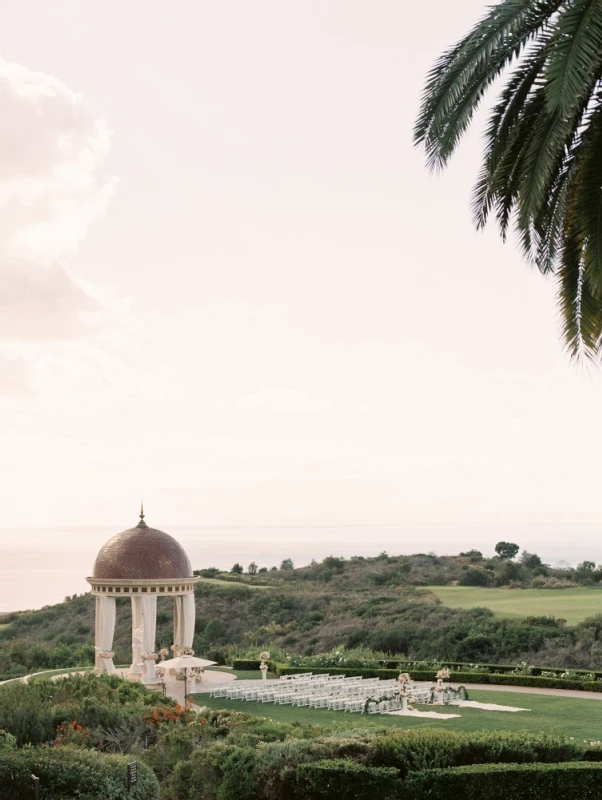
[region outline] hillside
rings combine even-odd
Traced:
[[[438,587],[454,588],[453,584],[470,585],[475,572],[486,574],[487,580],[498,586],[570,586],[580,579],[598,592],[597,570],[555,571],[541,564],[485,559],[473,551],[464,555],[440,557],[429,555],[343,559],[332,557],[300,569],[284,569],[252,575],[218,574],[218,570],[203,570],[196,591],[197,618],[194,650],[222,662],[235,653],[267,646],[290,653],[307,654],[326,651],[338,646],[362,645],[400,657],[419,659],[445,658],[461,661],[513,662],[523,659],[540,664],[574,667],[598,667],[602,650],[602,617],[592,618],[573,627],[553,617],[553,603],[549,603],[547,615],[499,618],[488,608],[449,608],[437,596]],[[94,600],[90,595],[80,595],[46,608],[0,617],[0,676],[20,674],[33,669],[89,663],[93,656]],[[125,662],[130,651],[131,622],[128,600],[118,601],[118,616],[114,648],[117,662]],[[157,637],[160,646],[171,644],[172,613],[169,598],[158,598]],[[555,589],[560,599],[564,590]]]

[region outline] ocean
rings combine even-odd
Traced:
[[[524,532],[484,529],[480,526],[402,525],[376,525],[284,526],[245,527],[174,527],[168,531],[186,548],[194,569],[213,566],[229,570],[236,561],[245,567],[252,561],[265,567],[278,566],[283,559],[291,557],[297,567],[331,555],[349,557],[353,555],[374,556],[385,550],[391,555],[431,552],[441,555],[476,548],[492,556],[495,543],[501,539],[517,542],[528,551],[538,553],[546,563],[555,565],[562,562],[575,563],[584,560],[602,561],[598,539],[593,530],[584,531],[582,536],[550,535],[549,525],[541,531],[531,526]],[[0,612],[37,608],[60,602],[67,596],[88,591],[86,576],[91,575],[95,557],[102,544],[117,532],[113,529],[96,527],[72,529],[0,529]]]

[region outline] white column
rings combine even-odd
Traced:
[[[143,651],[143,626],[144,622],[143,618],[142,597],[138,596],[131,596],[132,606],[132,662],[130,670],[130,674],[139,675],[143,674],[141,655]]]
[[[101,658],[99,652],[110,652],[112,649],[116,617],[116,602],[114,597],[96,597],[96,618],[95,629],[96,641],[95,645],[96,649],[95,667],[101,672],[114,673],[115,669],[112,658]]]
[[[101,638],[102,612],[101,599],[98,595],[95,599],[95,670],[102,672],[102,662],[99,655],[101,648],[100,644]]]
[[[157,595],[147,595],[141,597],[143,617],[143,653],[155,653]],[[155,672],[155,662],[151,660],[143,660],[144,673],[142,678],[142,682],[152,684],[157,683],[157,678]]]
[[[185,595],[181,598],[182,602],[182,644],[186,647],[192,647],[195,629],[195,600],[193,592]]]
[[[173,598],[174,602],[173,623],[174,621],[174,639],[173,644],[180,648],[184,645],[183,640],[183,613],[182,596],[177,596]]]

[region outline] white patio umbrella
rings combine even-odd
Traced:
[[[199,667],[203,668],[209,666],[217,664],[217,662],[204,659],[189,655],[183,655],[164,661],[158,663],[157,666],[168,669],[183,670],[185,678],[184,683],[184,705],[186,698],[187,690],[188,670],[194,667]]]

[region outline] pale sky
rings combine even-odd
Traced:
[[[571,365],[559,339],[553,284],[527,268],[514,244],[502,244],[494,228],[480,235],[470,223],[470,195],[482,147],[477,126],[443,175],[431,176],[410,138],[425,74],[441,50],[458,39],[485,10],[481,0],[411,4],[390,0],[251,1],[247,2],[3,0],[0,17],[0,527],[107,525],[119,530],[134,523],[138,499],[144,496],[150,522],[172,525],[428,525],[442,533],[491,524],[524,542],[525,532],[596,543],[602,520],[600,457],[602,374]]]

